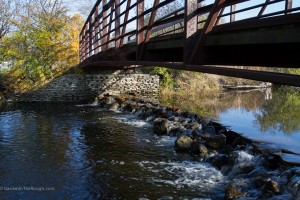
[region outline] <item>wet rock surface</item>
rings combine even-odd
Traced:
[[[233,131],[227,129],[220,124],[215,122],[208,121],[203,118],[192,113],[180,111],[178,108],[162,106],[156,102],[148,101],[136,97],[124,96],[115,97],[111,96],[104,96],[97,99],[97,105],[107,110],[120,111],[133,114],[146,121],[153,124],[153,133],[159,136],[164,136],[177,137],[174,146],[176,152],[191,154],[201,162],[206,162],[218,169],[226,178],[226,185],[223,186],[224,196],[220,199],[291,199],[300,199],[300,168],[298,169],[294,163],[287,163],[281,158],[282,150],[278,149],[269,149],[263,144],[252,141]]]
[[[193,141],[189,136],[187,136],[183,135],[183,136],[178,137],[175,143],[175,146],[176,150],[181,151],[186,151],[191,150],[192,145]]]
[[[170,124],[168,120],[163,118],[158,118],[153,121],[153,129],[155,134],[160,135],[164,135],[168,134],[169,130],[168,132]]]
[[[247,185],[244,181],[240,180],[234,180],[226,187],[225,192],[225,194],[224,199],[227,200],[237,199],[241,197],[246,196],[248,187],[247,186]]]

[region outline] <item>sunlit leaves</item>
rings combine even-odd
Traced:
[[[78,52],[79,47],[78,44],[79,33],[84,21],[80,15],[74,15],[73,17],[69,17],[66,10],[62,5],[60,0],[34,0],[30,4],[25,2],[23,12],[19,14],[18,20],[14,21],[15,30],[5,37],[2,41],[0,48],[0,61],[10,61],[14,63],[14,68],[6,76],[7,83],[9,88],[16,91],[23,91],[31,88],[33,84],[40,85],[44,82],[51,79],[60,73],[79,63]]]

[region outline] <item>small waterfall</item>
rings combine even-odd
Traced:
[[[255,159],[255,157],[254,156],[250,154],[245,151],[236,151],[233,155],[234,163],[232,167],[229,168],[231,169],[226,168],[226,165],[224,169],[223,170],[223,167],[221,171],[226,174],[226,171],[229,172],[228,177],[233,177],[240,173],[242,168],[243,168],[252,164],[253,163],[253,159]]]
[[[288,183],[287,186],[288,191],[293,195],[295,199],[300,199],[300,177],[296,175],[292,177]]]
[[[237,151],[238,156],[236,160],[235,159],[235,163],[234,166],[237,167],[244,166],[251,163],[251,162],[254,157],[254,156],[244,151]]]

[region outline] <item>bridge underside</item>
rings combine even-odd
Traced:
[[[228,66],[252,66],[282,68],[300,68],[300,59],[298,49],[300,49],[300,13],[290,15],[284,15],[260,19],[252,19],[239,21],[216,26],[211,29],[204,37],[203,33],[207,29],[196,31],[187,39],[187,31],[156,37],[150,38],[139,43],[139,36],[125,44],[121,46],[109,48],[104,51],[89,53],[89,56],[81,62],[80,66],[87,70],[100,69],[121,69],[130,67],[153,66],[158,66],[176,69],[202,72],[256,80],[296,86],[300,87],[300,76],[262,71],[247,70],[225,67]],[[188,49],[191,43],[196,45],[192,51]],[[201,40],[202,36],[206,39]]]
[[[217,30],[211,32],[207,37],[204,47],[203,55],[199,55],[198,58],[194,64],[205,65],[258,66],[264,66],[290,68],[298,68],[300,65],[299,51],[300,47],[300,14],[292,18],[298,17],[299,23],[286,25],[277,25],[261,28],[254,28],[241,29],[245,23],[228,24],[220,26]],[[184,50],[184,33],[179,33],[150,39],[143,57],[138,61],[153,62],[183,62]],[[135,43],[129,43],[117,49],[113,48],[92,56],[82,63],[84,66],[90,66],[95,64],[99,65],[98,61],[111,61],[112,65],[115,61],[136,61],[137,56],[137,52]],[[103,66],[108,62],[103,62]],[[272,18],[272,21],[277,19]]]

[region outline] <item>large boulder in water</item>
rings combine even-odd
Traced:
[[[116,100],[111,96],[106,96],[102,99],[105,105],[107,105],[111,104]]]
[[[203,156],[207,154],[208,152],[208,151],[207,147],[203,144],[201,144],[201,143],[197,141],[198,142],[193,142],[191,145],[191,152],[196,153],[194,154],[199,154]]]
[[[137,106],[135,102],[131,102],[130,101],[126,102],[126,104],[121,106],[122,108],[123,106],[123,110],[129,112],[133,112],[136,108]]]
[[[279,183],[271,179],[270,179],[266,180],[266,181],[262,188],[264,194],[270,195],[272,196],[274,194],[279,194],[281,192]]]
[[[226,136],[224,134],[220,134],[215,136],[214,136],[207,139],[207,144],[206,142],[207,146],[208,146],[214,149],[219,149],[223,148],[226,144]]]
[[[209,162],[215,167],[220,170],[222,169],[222,167],[227,165],[228,156],[224,154],[218,154],[214,156],[209,158],[207,161]]]
[[[225,192],[225,194],[224,199],[227,200],[237,199],[242,197],[246,195],[247,194],[248,184],[241,180],[234,180],[226,187]]]
[[[216,131],[214,126],[205,126],[204,128],[203,126],[203,131],[204,133],[209,135],[212,136],[216,135]]]
[[[170,127],[169,134],[171,136],[175,136],[180,137],[178,136],[184,135],[187,130],[182,126],[179,125],[175,123],[174,122],[172,127]]]
[[[162,118],[158,118],[153,121],[153,130],[155,134],[160,135],[164,135],[168,134],[168,129],[169,131],[170,122],[166,119]]]
[[[119,104],[117,102],[113,102],[113,103],[109,105],[108,110],[115,111],[117,111],[119,107]]]
[[[195,121],[192,121],[192,122],[188,124],[185,126],[187,129],[191,129],[191,131],[194,131],[196,129],[202,129],[202,125]]]
[[[181,151],[185,151],[190,150],[191,146],[192,146],[193,140],[188,136],[182,135],[184,136],[180,136],[179,139],[178,137],[175,143],[175,146],[176,150]]]

